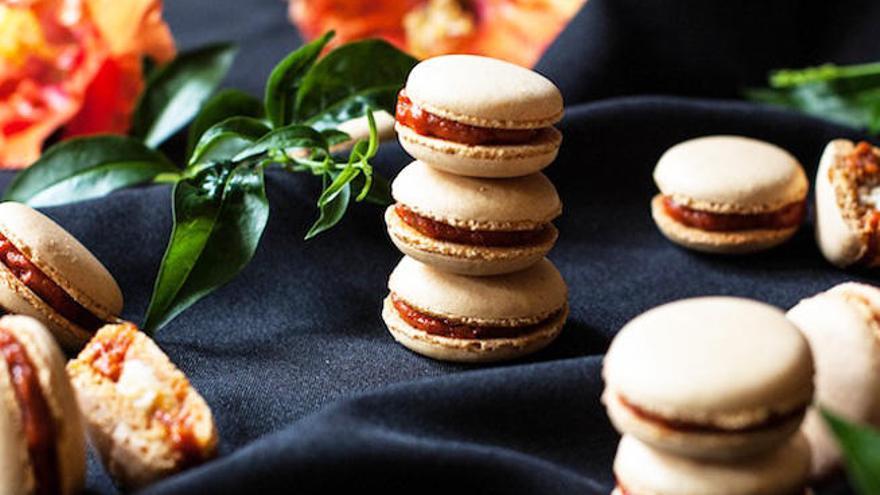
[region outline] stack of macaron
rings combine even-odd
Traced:
[[[813,362],[807,341],[780,310],[762,303],[733,297],[705,297],[679,301],[657,307],[633,319],[617,334],[606,356],[603,371],[606,387],[602,397],[612,423],[623,436],[614,464],[618,495],[665,494],[707,495],[722,493],[733,495],[806,494],[810,470],[810,446],[798,430],[813,397]]]
[[[471,55],[452,55],[429,59],[415,66],[397,100],[396,127],[401,145],[417,160],[401,171],[391,187],[395,203],[385,213],[388,232],[394,244],[406,255],[389,278],[390,293],[384,302],[383,317],[393,337],[410,350],[436,359],[465,362],[484,362],[515,358],[539,350],[554,340],[561,330],[568,313],[567,286],[556,268],[545,257],[559,237],[552,221],[561,214],[562,204],[554,186],[540,171],[556,158],[562,135],[552,126],[562,118],[563,99],[553,83],[533,71],[499,60]]]

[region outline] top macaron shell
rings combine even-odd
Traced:
[[[95,256],[69,233],[45,215],[23,204],[12,202],[0,203],[0,233],[5,237],[37,267],[76,301],[100,319],[109,320],[121,313],[123,306],[123,295],[114,278]],[[28,304],[12,295],[4,295],[2,303],[8,310],[33,316],[42,319],[47,316],[35,313]],[[86,336],[71,337],[71,342],[61,342],[66,346]]]
[[[757,213],[771,211],[804,199],[808,190],[808,182],[803,169],[795,157],[776,145],[755,139],[738,136],[708,136],[681,142],[663,153],[654,171],[655,182],[662,193],[669,196],[685,206],[716,213]]]

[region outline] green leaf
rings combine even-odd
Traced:
[[[18,174],[4,195],[4,200],[16,201],[36,206],[50,206],[100,197],[118,189],[149,182],[159,176],[176,177],[181,172],[161,153],[146,147],[138,140],[123,136],[104,135],[79,138],[63,141],[49,148],[38,161]]]
[[[231,117],[207,129],[201,136],[189,160],[189,166],[200,162],[217,161],[229,161],[232,157],[253,144],[270,131],[268,126],[260,120],[248,117]]]
[[[351,136],[344,132],[340,131],[336,129],[325,129],[321,131],[321,133],[327,141],[329,147],[344,143],[351,140]]]
[[[304,76],[313,67],[321,52],[334,35],[332,31],[319,38],[302,46],[285,57],[272,71],[266,84],[264,101],[266,114],[274,128],[279,127],[292,123],[295,109],[295,95]]]
[[[352,183],[352,187],[357,188],[363,189],[369,186],[367,193],[362,199],[366,202],[385,207],[393,203],[393,199],[391,195],[391,189],[389,181],[379,174],[373,173],[371,176],[371,184],[367,185],[363,176],[356,177]]]
[[[347,182],[335,197],[324,205],[319,208],[319,217],[306,234],[305,240],[311,239],[336,225],[343,217],[350,201],[351,192],[350,186]],[[327,174],[323,177],[324,189],[328,189],[330,180],[335,180],[336,174]]]
[[[366,40],[340,46],[325,56],[306,74],[297,90],[294,111],[294,122],[304,122],[319,129],[335,127],[341,123],[364,115],[369,108],[385,110],[393,115],[397,94],[417,60],[384,41],[378,40]]]
[[[868,427],[851,423],[823,408],[822,415],[837,439],[845,458],[848,474],[853,484],[862,495],[875,495],[880,493],[880,432]]]
[[[219,92],[206,102],[189,128],[188,137],[187,156],[191,156],[198,140],[209,128],[231,117],[249,117],[260,120],[264,116],[263,103],[257,98],[240,90],[232,89],[227,89]]]
[[[163,326],[185,309],[235,277],[252,259],[268,219],[269,207],[265,193],[262,169],[244,165],[233,168],[229,163],[204,168],[195,176],[177,183],[173,194],[174,216],[173,231],[159,270],[144,325],[145,330],[153,331]]]
[[[181,54],[171,62],[155,72],[148,82],[134,113],[132,135],[141,138],[149,147],[156,147],[194,118],[202,105],[216,89],[229,70],[237,49],[230,44],[217,44]]]
[[[254,144],[238,153],[232,160],[238,161],[253,157],[267,152],[271,150],[288,150],[306,148],[319,149],[329,154],[328,142],[323,134],[308,126],[298,125],[291,125],[274,130],[264,136]]]

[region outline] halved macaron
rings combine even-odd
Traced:
[[[603,373],[606,385],[603,398],[610,418],[617,429],[657,448],[688,457],[715,459],[741,458],[771,449],[798,430],[813,395],[813,366],[809,347],[803,336],[781,311],[769,305],[745,299],[726,297],[706,297],[678,301],[654,308],[627,323],[614,339],[605,358]]]
[[[880,150],[865,141],[856,144],[851,141],[840,139],[829,142],[822,156],[816,178],[816,234],[819,247],[826,259],[833,264],[840,267],[855,265],[870,267],[880,266]]]
[[[816,366],[816,403],[851,421],[880,426],[880,289],[865,284],[845,283],[802,301],[790,310],[787,315],[801,330],[810,343]],[[823,478],[841,467],[841,454],[835,438],[828,430],[824,420],[815,408],[810,408],[802,428],[813,448],[813,473],[816,478]]]
[[[396,127],[401,145],[410,155],[433,166],[455,174],[478,177],[513,177],[534,173],[549,165],[556,157],[562,138],[561,133],[552,126],[563,116],[563,100],[558,88],[546,78],[535,72],[517,65],[491,58],[471,55],[448,55],[429,59],[418,64],[409,75],[405,88],[400,92],[396,112]]]
[[[129,323],[104,326],[67,367],[92,440],[110,474],[124,487],[136,488],[207,460],[215,455],[218,438],[211,410],[186,377],[148,336]]]
[[[568,314],[567,288],[558,270],[545,258],[528,269],[514,273],[489,277],[468,277],[438,270],[405,256],[390,276],[389,284],[390,294],[384,301],[383,318],[391,334],[399,343],[417,353],[439,360],[465,362],[489,362],[516,358],[537,351],[551,343],[559,335]]]
[[[0,422],[0,493],[14,495],[72,495],[81,492],[85,477],[86,455],[83,425],[74,394],[64,368],[65,359],[55,341],[43,324],[27,316],[5,316],[0,319],[0,397],[2,401]]]
[[[440,269],[466,275],[493,275],[521,270],[541,260],[552,248],[559,234],[551,221],[561,214],[562,204],[553,184],[541,173],[506,179],[487,179],[463,177],[439,171],[417,160],[402,170],[393,182],[392,193],[396,203],[387,209],[385,219],[391,239],[403,253]]]
[[[5,202],[0,205],[0,307],[6,312],[31,316],[40,320],[48,327],[62,346],[71,350],[77,350],[106,322],[116,320],[123,307],[123,298],[120,288],[108,270],[76,239],[53,221],[41,213],[21,203]]]
[[[661,192],[652,200],[652,215],[662,233],[671,241],[697,251],[732,254],[756,252],[779,245],[795,234],[805,218],[808,182],[800,163],[790,153],[770,143],[741,136],[707,136],[678,143],[663,154],[654,170],[654,179]]]
[[[812,493],[808,487],[810,456],[810,446],[803,436],[797,435],[771,451],[739,460],[723,462],[693,459],[673,455],[651,447],[630,436],[623,436],[614,461],[614,473],[617,485],[612,495],[804,495]]]

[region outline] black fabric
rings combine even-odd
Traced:
[[[811,118],[733,100],[744,85],[760,83],[768,69],[829,61],[850,62],[880,59],[880,46],[873,37],[880,6],[868,1],[814,2],[787,0],[591,0],[538,66],[561,86],[570,107],[561,128],[566,138],[558,162],[547,170],[565,202],[560,241],[551,255],[570,285],[571,317],[560,339],[545,351],[519,362],[483,368],[439,363],[415,355],[395,344],[382,325],[380,309],[387,278],[399,256],[385,235],[380,208],[358,205],[337,229],[310,242],[301,239],[312,219],[319,185],[311,177],[269,173],[270,222],[254,261],[239,278],[175,319],[156,339],[212,405],[222,440],[218,460],[148,487],[144,494],[229,493],[403,493],[608,494],[613,484],[611,465],[617,441],[599,402],[601,355],[613,335],[627,320],[657,304],[688,296],[726,294],[752,297],[787,308],[802,298],[846,279],[875,280],[876,276],[837,271],[822,260],[807,225],[792,242],[768,253],[735,259],[686,252],[663,240],[651,221],[648,204],[655,190],[650,173],[661,152],[680,140],[709,133],[737,133],[765,139],[791,150],[813,174],[824,143],[835,137],[859,137],[857,133]],[[45,210],[92,249],[117,277],[126,295],[126,318],[141,320],[170,228],[169,187],[157,186],[124,191],[104,199]],[[229,83],[258,93],[272,64],[298,41],[280,0],[198,2],[175,0],[166,2],[167,15],[182,47],[233,37],[244,45]],[[390,177],[409,161],[397,145],[384,145],[378,163]],[[87,483],[92,493],[113,493],[113,485],[93,458]],[[839,483],[819,493],[846,493]]]

